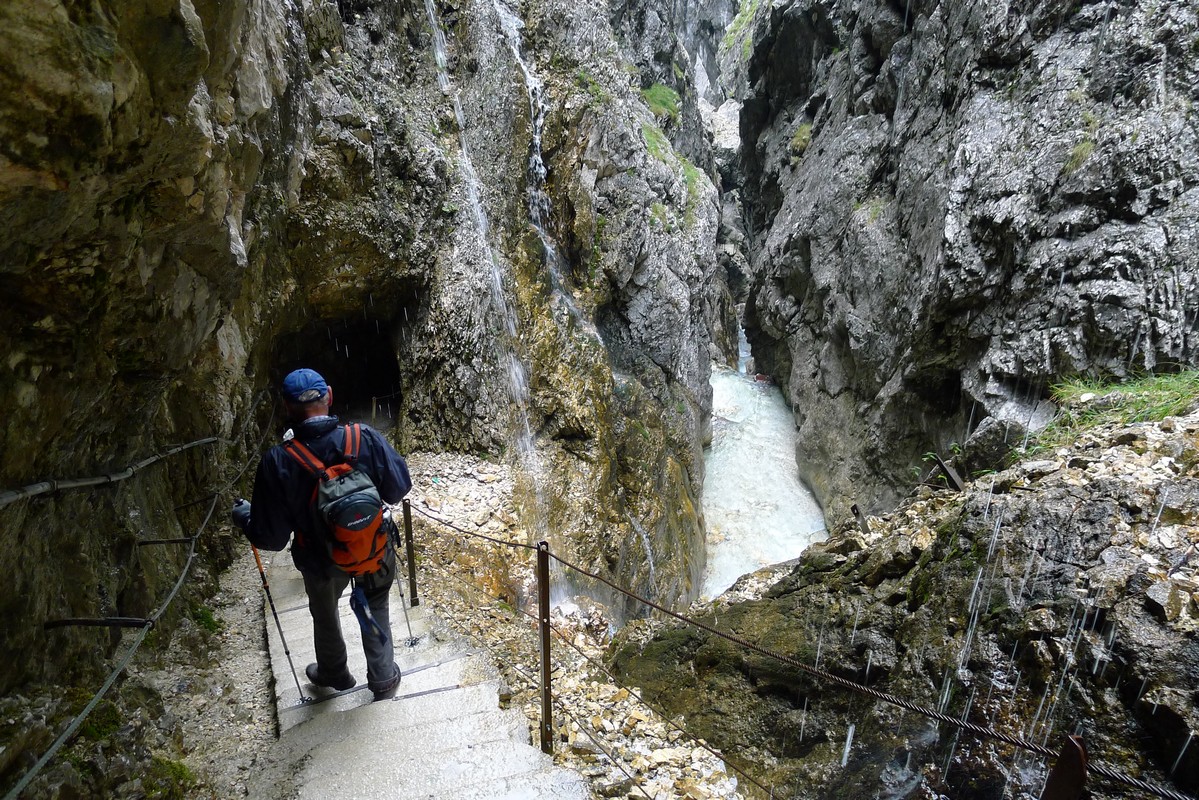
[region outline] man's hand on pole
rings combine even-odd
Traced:
[[[231,516],[232,522],[244,532],[250,523],[251,513],[251,504],[243,498],[236,499],[231,512]]]

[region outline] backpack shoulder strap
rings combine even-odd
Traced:
[[[345,426],[345,430],[343,456],[346,463],[356,466],[358,461],[361,444],[361,427],[359,423]]]
[[[304,445],[296,439],[292,439],[284,444],[285,451],[297,461],[310,474],[319,476],[327,467]]]

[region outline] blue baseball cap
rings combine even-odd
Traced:
[[[307,403],[322,399],[328,391],[328,386],[324,378],[314,370],[306,368],[302,368],[289,373],[282,382],[282,392],[286,399],[298,403]]]

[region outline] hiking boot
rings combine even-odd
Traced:
[[[342,674],[331,677],[324,676],[316,663],[311,663],[306,666],[305,672],[308,679],[314,686],[334,689],[340,691],[352,688],[356,685],[356,679],[347,669],[343,670]]]
[[[395,666],[394,676],[387,680],[379,682],[369,682],[369,687],[373,693],[375,701],[387,699],[394,696],[398,688],[401,681],[401,672],[398,666]]]

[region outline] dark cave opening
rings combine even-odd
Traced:
[[[344,421],[365,422],[382,429],[393,427],[398,410],[401,377],[396,350],[392,340],[392,321],[368,317],[362,319],[318,320],[311,322],[299,331],[281,336],[277,342],[272,363],[272,386],[277,386],[288,372],[301,367],[308,367],[319,372],[333,389],[333,413]]]

